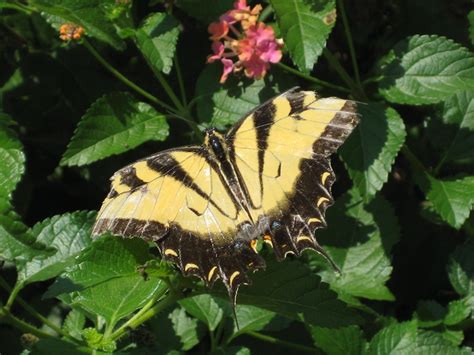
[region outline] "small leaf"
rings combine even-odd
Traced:
[[[433,327],[443,323],[444,318],[447,313],[446,309],[440,304],[432,300],[422,301],[418,302],[415,317],[417,321],[419,327]]]
[[[56,216],[50,219],[47,219],[37,224],[33,227],[31,232],[38,242],[56,249],[55,253],[47,258],[41,257],[34,258],[18,270],[18,279],[25,284],[41,281],[53,278],[63,272],[65,268],[74,264],[76,256],[91,243],[90,232],[95,219],[95,212],[76,212]]]
[[[340,153],[356,188],[367,201],[374,196],[382,187],[387,180],[389,172],[399,151],[405,140],[406,134],[405,127],[402,119],[394,109],[385,107],[379,104],[371,104],[367,105],[359,105],[358,112],[362,117],[361,122],[341,148]]]
[[[356,355],[361,354],[365,351],[366,343],[362,330],[357,326],[348,326],[350,327],[338,328],[339,329],[316,327],[311,327],[311,334],[314,340],[315,345],[329,355],[349,355],[353,354]]]
[[[222,69],[220,64],[209,65],[201,72],[196,85],[196,95],[199,99],[197,103],[197,112],[199,120],[219,129],[225,129],[260,104],[280,93],[296,85],[291,77],[285,76],[272,68],[272,75],[267,75],[264,79],[251,81],[247,79],[239,80],[233,77],[229,78],[224,85],[219,83],[220,72]]]
[[[439,102],[451,95],[460,91],[474,89],[474,55],[465,48],[454,42],[441,36],[431,35],[414,35],[400,42],[394,47],[393,52],[389,54],[382,68],[382,74],[384,78],[380,83],[380,93],[391,102],[403,104],[427,104]]]
[[[75,344],[66,340],[57,338],[49,337],[42,338],[36,343],[35,343],[28,354],[35,355],[63,354],[67,355],[90,354],[90,349],[76,347]]]
[[[191,318],[186,315],[184,308],[176,308],[169,316],[172,322],[175,333],[180,339],[181,343],[181,349],[185,351],[189,350],[199,343],[199,340],[202,335],[200,329],[199,331],[197,320]]]
[[[227,11],[232,9],[233,7],[234,0],[206,0],[206,6],[203,6],[202,0],[176,0],[176,5],[189,15],[197,19],[207,25],[211,22],[218,21],[219,16],[223,14]]]
[[[342,302],[337,299],[337,295],[332,291],[328,289],[326,284],[320,282],[320,278],[313,273],[299,262],[287,261],[283,263],[268,262],[266,271],[255,273],[252,286],[248,287],[241,287],[239,291],[239,304],[248,304],[270,310],[286,317],[296,319],[303,319],[310,324],[330,327],[344,326],[357,323],[362,320]],[[222,297],[228,297],[224,293]]]
[[[19,181],[20,181],[25,169],[25,155],[23,152],[23,147],[16,134],[9,126],[13,123],[10,117],[0,112],[0,193],[0,197],[10,199],[11,195]]]
[[[357,297],[379,300],[393,300],[394,298],[389,289],[384,284],[389,278],[392,270],[390,253],[393,246],[399,239],[399,229],[398,222],[390,205],[386,200],[378,196],[366,205],[357,190],[353,189],[336,201],[336,205],[327,211],[328,230],[318,230],[316,236],[342,271],[342,275],[337,277],[331,268],[324,262],[325,271],[320,271],[323,280],[330,283],[334,290]],[[322,259],[314,254],[308,254],[313,261]]]
[[[432,354],[455,355],[465,355],[472,354],[472,349],[467,347],[460,348],[454,345],[447,340],[443,338],[442,334],[434,332],[429,331],[422,331],[418,333],[416,341],[416,346],[414,350],[412,350],[412,354],[424,354],[428,355]]]
[[[83,331],[86,321],[85,314],[79,310],[73,308],[67,315],[64,321],[63,328],[68,334],[78,339],[81,339],[82,329]]]
[[[326,45],[326,41],[335,23],[336,17],[336,5],[334,0],[324,1],[302,1],[270,0],[275,12],[278,24],[291,57],[300,70],[304,72],[310,72]]]
[[[162,71],[166,74],[170,73],[179,33],[179,23],[170,15],[163,13],[156,13],[146,19],[142,26],[136,30],[136,38],[138,47],[151,67],[158,71]]]
[[[250,305],[237,305],[236,309],[236,313],[238,325],[234,322],[233,333],[231,337],[233,339],[242,334],[252,331],[259,331],[265,328],[272,320],[276,318],[276,313],[265,309]]]
[[[113,93],[104,96],[95,102],[81,119],[73,137],[61,161],[61,165],[78,166],[88,164],[115,154],[123,153],[149,140],[156,140],[161,141],[167,138],[169,127],[164,116],[158,113],[154,108],[147,104],[136,100],[130,95],[126,93]]]
[[[126,240],[114,237],[103,237],[93,242],[89,248],[81,254],[76,265],[62,275],[51,287],[46,296],[55,296],[66,292],[70,294],[70,305],[79,305],[87,311],[102,316],[111,328],[120,319],[127,316],[148,302],[156,293],[164,290],[166,286],[160,279],[150,276],[146,281],[136,269],[143,264],[150,258],[147,244],[140,239],[132,239]]]
[[[390,354],[401,353],[408,354],[412,353],[416,348],[417,331],[416,322],[407,322],[403,323],[395,323],[384,328],[375,335],[370,342],[368,349],[367,354]]]
[[[212,296],[208,294],[203,294],[194,296],[179,301],[179,303],[188,313],[205,323],[208,327],[210,331],[214,331],[215,329],[222,319],[223,315],[223,309],[221,300]]]
[[[251,351],[247,348],[242,346],[229,346],[225,347],[221,347],[210,353],[210,355],[251,355]]]
[[[471,295],[459,300],[451,301],[448,305],[448,311],[444,320],[444,323],[449,326],[455,325],[463,321],[470,316],[474,309],[474,295]]]
[[[101,9],[101,0],[89,0],[85,1],[77,0],[29,0],[30,5],[43,12],[50,15],[56,16],[62,19],[64,23],[71,22],[81,26],[85,29],[85,34],[94,37],[111,45],[117,49],[125,49],[125,44],[117,34],[113,24],[105,15]],[[59,22],[56,18],[55,23]]]
[[[443,161],[450,161],[474,157],[474,90],[470,91],[463,91],[451,96],[447,98],[443,104],[443,112],[441,120],[435,116],[430,125],[429,137],[434,147],[443,149]]]
[[[434,210],[440,215],[442,219],[454,228],[458,229],[462,226],[469,215],[474,203],[474,176],[466,177],[462,179],[438,180],[430,175],[426,175],[427,183],[422,183],[421,186],[426,195],[428,200],[432,203]]]
[[[460,246],[451,254],[448,266],[448,274],[451,284],[458,294],[464,297],[470,295],[474,295],[474,258],[472,257],[474,254],[474,241],[468,240],[466,243]]]

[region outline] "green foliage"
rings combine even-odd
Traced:
[[[247,77],[244,68],[231,74],[224,84],[219,83],[223,68],[220,61],[207,65],[206,60],[212,53],[207,26],[233,7],[234,0],[177,0],[173,1],[85,0],[0,0],[0,253],[0,349],[1,353],[130,354],[179,354],[184,352],[217,354],[286,353],[367,354],[472,354],[474,345],[474,74],[474,12],[462,1],[435,1],[363,2],[340,0],[249,1],[250,9],[262,4],[259,20],[271,25],[284,42],[282,63],[269,65],[266,75],[257,81]],[[326,213],[327,228],[315,231],[316,238],[342,272],[338,274],[319,254],[306,251],[302,257],[276,262],[270,247],[259,245],[259,252],[266,260],[267,268],[250,275],[251,284],[240,287],[234,310],[220,281],[210,290],[195,278],[182,277],[173,264],[162,261],[153,242],[107,236],[91,239],[91,228],[108,187],[107,178],[120,167],[167,148],[201,143],[204,130],[211,127],[224,131],[260,103],[294,86],[317,91],[321,97],[338,96],[355,101],[361,122],[331,161],[337,177],[333,190],[335,204]],[[66,23],[84,27],[82,38],[61,43],[58,30]],[[229,29],[231,37],[240,25]]]

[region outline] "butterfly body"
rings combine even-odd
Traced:
[[[293,89],[259,106],[235,124],[225,136],[212,129],[207,131],[203,145],[171,149],[136,162],[118,171],[112,178],[111,191],[101,207],[93,232],[97,235],[107,231],[117,235],[155,241],[164,259],[176,263],[184,274],[197,276],[210,286],[220,277],[234,300],[239,285],[250,283],[246,272],[263,268],[266,264],[255,248],[256,240],[260,238],[272,246],[278,261],[290,254],[300,255],[304,249],[313,249],[327,256],[315,239],[314,231],[326,225],[324,218],[325,211],[333,202],[331,187],[335,179],[329,159],[358,123],[354,102],[335,98],[319,99],[315,93]]]

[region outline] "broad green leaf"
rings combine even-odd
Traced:
[[[416,318],[419,327],[433,327],[443,323],[443,321],[448,311],[442,305],[435,301],[431,300],[423,301],[418,302],[417,307],[414,318]]]
[[[414,352],[416,348],[417,332],[416,322],[397,323],[388,326],[379,331],[371,340],[368,349],[367,354],[409,354]]]
[[[248,348],[241,346],[231,346],[229,347],[221,347],[210,353],[212,355],[250,355],[252,354],[249,348]]]
[[[19,267],[35,257],[39,258],[43,257],[43,258],[53,254],[56,250],[42,243],[36,241],[26,225],[24,225],[20,218],[12,208],[9,202],[4,198],[0,196],[0,259],[14,262]]]
[[[63,329],[70,335],[78,339],[81,339],[81,334],[86,322],[86,318],[84,313],[76,309],[72,309],[67,315],[64,321],[63,325]]]
[[[328,288],[326,284],[320,282],[320,278],[299,262],[287,261],[283,263],[267,262],[267,270],[254,273],[252,286],[239,288],[239,304],[248,304],[270,310],[286,317],[294,319],[303,319],[310,324],[328,327],[344,326],[357,323],[362,320],[342,302],[337,299],[337,295]],[[222,297],[228,297],[223,290]]]
[[[204,7],[201,0],[176,0],[176,5],[189,15],[197,19],[207,25],[211,22],[218,21],[219,16],[223,14],[227,11],[232,9],[233,7],[234,0],[207,0]]]
[[[474,89],[474,55],[465,48],[446,38],[434,35],[415,35],[398,43],[387,57],[380,72],[384,78],[380,83],[379,91],[389,101],[401,104],[427,104],[439,102],[451,95],[460,91]]]
[[[199,77],[196,85],[197,109],[197,114],[200,121],[219,129],[225,129],[260,104],[280,93],[296,85],[293,79],[284,75],[272,69],[272,75],[267,75],[264,79],[251,81],[247,79],[239,80],[233,77],[229,78],[224,85],[219,83],[219,79],[222,68],[219,62],[212,65],[208,65],[202,72]]]
[[[387,108],[380,104],[374,104],[367,105],[361,104],[358,109],[358,112],[361,116],[361,121],[354,131],[341,148],[340,153],[355,186],[367,201],[375,195],[382,187],[387,180],[390,171],[398,152],[405,141],[406,133],[403,121],[395,110],[391,108]]]
[[[474,10],[471,10],[468,15],[469,25],[469,36],[472,44],[474,44]]]
[[[202,336],[201,332],[198,327],[197,319],[193,319],[188,316],[184,308],[176,308],[169,316],[172,322],[173,328],[176,335],[180,338],[181,344],[181,350],[185,351],[189,350],[199,343],[200,337]]]
[[[334,0],[325,1],[323,2],[314,0],[304,1],[271,0],[270,2],[274,8],[278,24],[286,46],[294,62],[301,71],[306,72],[310,72],[324,48],[328,37],[334,25],[336,18],[336,4]]]
[[[452,326],[457,324],[469,317],[474,310],[474,295],[471,295],[459,300],[451,301],[448,305],[448,311],[445,317],[444,322],[447,326]]]
[[[170,74],[179,33],[179,23],[170,15],[163,13],[156,13],[146,19],[142,26],[137,29],[135,34],[138,47],[149,64],[151,68],[158,71],[162,71],[166,74]]]
[[[472,354],[472,349],[467,347],[460,348],[454,345],[447,340],[443,338],[442,334],[434,332],[421,331],[417,334],[416,341],[416,346],[414,350],[410,350],[412,354],[421,355],[441,354],[446,355],[465,355]]]
[[[447,98],[443,104],[443,113],[441,119],[434,117],[430,126],[429,138],[432,142],[434,147],[442,149],[442,163],[460,159],[471,158],[474,154],[474,90],[469,91],[463,91],[451,96]]]
[[[191,315],[205,323],[208,327],[210,331],[214,331],[215,329],[222,319],[224,313],[222,305],[222,300],[214,297],[208,294],[201,294],[184,299],[179,302],[182,307]]]
[[[459,247],[451,254],[448,266],[448,274],[451,284],[458,294],[464,297],[470,295],[474,295],[474,258],[472,257],[474,254],[474,241],[470,240]]]
[[[57,354],[68,355],[89,354],[91,353],[90,349],[85,346],[79,347],[75,344],[69,341],[62,339],[49,337],[47,338],[42,338],[32,346],[31,351],[27,354],[36,355],[44,355]]]
[[[329,355],[349,355],[353,354],[355,355],[362,354],[366,346],[366,340],[364,339],[364,335],[361,329],[357,326],[351,326],[347,327],[334,329],[333,328],[311,327],[311,333],[315,345]]]
[[[10,127],[13,122],[9,116],[0,112],[0,192],[0,196],[9,200],[17,184],[21,179],[25,169],[25,155],[23,151],[23,147],[16,134]]]
[[[474,175],[460,179],[438,180],[430,175],[426,175],[427,183],[420,184],[426,194],[427,198],[432,204],[435,211],[440,215],[442,219],[454,228],[458,229],[462,226],[469,215],[474,203]]]
[[[66,292],[70,293],[72,306],[79,305],[87,311],[102,316],[109,326],[113,326],[120,319],[127,316],[148,302],[156,292],[163,292],[167,286],[159,279],[155,277],[150,277],[146,280],[136,269],[151,258],[148,251],[148,245],[141,240],[136,239],[126,240],[115,237],[102,237],[92,243],[90,247],[81,254],[76,265],[62,275],[50,289],[47,296],[56,295]]]
[[[318,230],[316,236],[342,271],[342,275],[337,276],[325,261],[322,265],[326,268],[320,274],[325,282],[329,282],[334,290],[357,297],[379,300],[393,300],[394,298],[390,291],[385,285],[392,271],[391,260],[391,250],[394,244],[398,242],[399,236],[399,226],[391,206],[386,200],[378,196],[365,206],[364,200],[356,190],[352,189],[336,201],[336,205],[327,211],[328,230]],[[323,260],[315,254],[307,254],[314,261]]]
[[[163,115],[159,113],[151,106],[143,102],[139,102],[128,93],[111,93],[97,100],[88,110],[79,123],[72,139],[61,161],[61,165],[78,166],[88,164],[115,154],[123,153],[149,140],[156,140],[161,141],[167,138],[169,127]]]
[[[250,305],[237,305],[236,310],[236,314],[238,323],[238,327],[234,320],[233,334],[232,334],[230,339],[235,338],[240,335],[252,331],[259,331],[263,329],[276,317],[276,313],[265,309]]]
[[[32,229],[31,233],[35,237],[36,241],[56,249],[54,254],[46,258],[34,258],[18,270],[18,279],[25,285],[29,283],[47,280],[55,277],[63,272],[65,268],[74,264],[76,256],[91,243],[90,231],[95,219],[95,212],[76,212],[57,216],[45,220],[35,225]]]
[[[37,9],[46,13],[63,19],[64,23],[71,22],[80,25],[85,29],[85,34],[96,38],[111,45],[117,49],[125,49],[125,44],[117,34],[113,24],[105,15],[101,8],[101,0],[29,0],[30,5]]]

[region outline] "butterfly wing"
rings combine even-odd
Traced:
[[[242,223],[246,223],[246,217],[239,210],[225,183],[217,172],[217,167],[208,156],[208,152],[202,147],[193,146],[162,152],[134,163],[116,172],[111,179],[111,191],[103,203],[93,230],[94,236],[108,231],[113,234],[128,237],[139,237],[146,240],[155,241],[164,259],[176,263],[184,274],[198,276],[208,285],[212,285],[217,278],[221,278],[230,291],[233,285],[248,282],[246,271],[250,268],[254,269],[263,267],[263,260],[247,243],[235,248],[235,232]]]
[[[253,220],[267,219],[269,225],[268,232],[264,239],[273,246],[277,259],[281,260],[288,254],[300,255],[303,249],[313,249],[328,257],[314,238],[314,231],[326,225],[324,217],[326,209],[333,203],[331,187],[336,178],[330,164],[330,157],[347,138],[359,121],[354,102],[336,98],[317,98],[314,92],[300,91],[293,89],[265,103],[236,124],[229,132],[226,138],[230,151],[230,158],[237,169],[240,181],[252,205]]]

